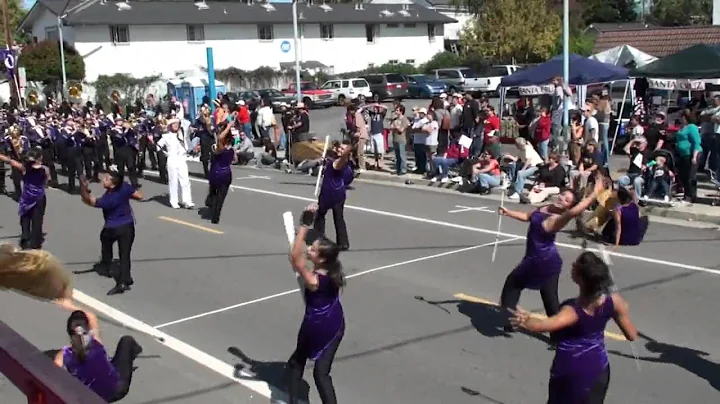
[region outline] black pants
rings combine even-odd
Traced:
[[[113,277],[118,284],[128,285],[132,283],[131,268],[131,251],[135,236],[135,228],[133,223],[127,224],[112,228],[103,228],[100,235],[101,247],[101,264],[104,269],[113,269]],[[113,244],[118,243],[119,268],[115,271],[112,265],[113,257]]]
[[[95,145],[96,151],[95,158],[96,156],[95,165],[99,172],[100,171],[107,172],[111,164],[109,146],[108,140],[106,135],[101,135],[101,137],[97,140]]]
[[[692,156],[678,156],[677,161],[678,179],[684,190],[685,199],[689,199],[690,201],[695,202],[697,198],[697,178],[698,165],[692,162]]]
[[[68,149],[67,145],[63,139],[62,139],[54,144],[54,148],[56,159],[56,161],[60,163],[61,169],[61,173],[67,174],[68,170]]]
[[[202,165],[205,178],[208,179],[209,177],[209,165],[211,157],[212,151],[212,146],[214,143],[214,138],[207,136],[202,136],[200,139],[200,160]]]
[[[57,171],[55,165],[55,153],[54,148],[52,144],[47,144],[41,147],[41,151],[43,162],[49,169],[50,173],[50,182],[54,184],[58,183]]]
[[[9,165],[3,162],[0,162],[0,192],[5,192],[6,190],[6,177]]]
[[[515,310],[520,299],[521,293],[524,288],[518,276],[512,271],[506,279],[501,295],[501,306],[502,308]],[[555,275],[547,280],[540,288],[541,297],[547,316],[550,317],[558,313],[560,305],[558,295],[558,291],[559,275]]]
[[[68,191],[73,192],[76,187],[76,180],[78,177],[78,175],[82,173],[82,161],[83,163],[82,151],[80,147],[76,147],[72,148],[68,148],[67,151],[68,155],[67,160]]]
[[[22,190],[22,177],[23,175],[21,171],[13,167],[11,167],[11,177],[14,187],[14,191],[17,197],[21,196]]]
[[[125,335],[120,338],[114,355],[111,361],[117,372],[118,376],[118,385],[116,395],[108,402],[116,402],[122,399],[128,394],[131,383],[134,366],[134,361],[142,349],[135,339],[131,336]]]
[[[565,378],[561,377],[559,378],[551,378],[549,384],[549,396],[547,404],[576,404],[571,402],[572,399],[567,397],[561,397],[563,391],[570,390],[575,380],[571,377]],[[609,387],[610,379],[610,367],[608,366],[599,377],[589,392],[586,400],[581,404],[603,404]]]
[[[329,209],[332,210],[333,220],[336,231],[336,243],[341,247],[349,247],[349,242],[347,228],[344,216],[344,203],[339,203],[328,209],[318,209],[314,224],[314,230],[320,234],[325,235],[326,220],[325,217]]]
[[[313,375],[319,395],[323,404],[336,404],[337,400],[335,391],[330,373],[335,356],[342,338],[336,338],[325,350],[319,358],[315,361]],[[289,404],[297,404],[299,401],[299,391],[306,363],[309,358],[309,352],[298,346],[287,363],[288,379]]]
[[[208,195],[206,199],[206,207],[210,208],[211,216],[211,223],[218,223],[220,218],[221,213],[224,202],[225,199],[229,190],[230,184],[210,184],[209,191]]]
[[[20,246],[23,249],[41,249],[43,242],[43,228],[44,216],[46,208],[46,197],[44,196],[33,208],[20,218],[21,229]]]
[[[156,148],[154,143],[149,142],[147,136],[141,136],[139,139],[139,156],[138,167],[140,171],[141,171],[147,168],[147,158],[151,159],[150,160],[152,170],[157,170]]]
[[[127,174],[130,180],[131,185],[137,188],[138,182],[138,176],[136,164],[137,158],[137,153],[135,149],[130,146],[123,146],[117,148],[115,151],[116,155],[115,160],[119,173],[124,176]]]
[[[157,170],[159,173],[160,181],[165,184],[169,183],[168,182],[167,161],[167,156],[161,152],[157,152]]]
[[[89,179],[96,175],[97,171],[93,169],[93,163],[95,159],[95,149],[94,145],[84,145],[81,147],[80,160],[76,163],[78,166],[78,173],[82,173],[84,170],[85,177]]]

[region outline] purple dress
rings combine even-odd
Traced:
[[[226,148],[226,149],[218,153],[213,154],[211,161],[211,166],[209,172],[208,180],[211,185],[229,185],[232,181],[232,172],[231,167],[234,156],[234,150],[230,148]]]
[[[539,290],[548,279],[560,274],[562,267],[562,259],[555,244],[556,234],[545,231],[543,224],[544,220],[552,214],[543,212],[538,209],[532,212],[530,216],[530,222],[527,234],[526,247],[525,255],[513,271],[513,275],[518,279],[522,287],[528,289]]]
[[[620,245],[639,245],[643,239],[646,231],[648,222],[646,217],[641,217],[638,205],[634,202],[624,206],[619,205],[614,208],[620,210],[621,222],[621,226]],[[615,244],[616,238],[615,234],[616,228],[615,218],[612,216],[605,226],[602,231],[603,240],[611,244]]]
[[[46,171],[44,165],[37,168],[30,165],[26,165],[26,170],[23,176],[23,184],[22,193],[19,202],[18,214],[22,217],[30,213],[35,206],[45,197],[45,189]]]
[[[100,343],[93,339],[87,351],[87,355],[84,361],[81,363],[73,353],[72,347],[67,346],[62,349],[64,367],[68,370],[68,372],[102,398],[107,401],[112,400],[116,395],[118,388],[119,377],[116,369],[109,359],[104,346]]]
[[[337,169],[333,168],[333,159],[327,162],[323,171],[323,177],[319,195],[318,206],[319,210],[328,210],[334,206],[345,202],[347,187],[352,183],[354,176],[350,163],[346,164],[343,168]]]
[[[579,320],[572,326],[557,332],[559,342],[551,369],[548,404],[583,404],[587,402],[591,390],[609,366],[609,361],[605,346],[604,331],[607,323],[615,314],[614,302],[610,296],[606,296],[605,300],[590,316],[573,298],[562,305],[570,305],[575,311]]]
[[[332,342],[343,337],[345,328],[344,314],[340,299],[340,289],[334,285],[330,277],[318,273],[319,285],[316,291],[305,290],[306,310],[298,335],[297,348],[298,352],[305,353],[310,360],[317,360]]]

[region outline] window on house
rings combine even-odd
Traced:
[[[368,68],[374,68],[375,66],[375,64],[373,63],[368,63]]]
[[[110,32],[111,42],[115,44],[122,43],[129,43],[129,29],[127,25],[119,25],[117,26],[110,26]]]
[[[52,26],[54,27],[46,27],[45,30],[45,39],[48,40],[58,40],[59,38],[58,31],[57,27]]]
[[[33,36],[33,43],[37,44],[38,42],[38,38],[35,36]]]
[[[204,35],[204,25],[187,25],[187,41],[192,42],[202,42],[205,40]]]
[[[415,59],[408,59],[404,62],[407,64],[415,64]]]
[[[392,65],[397,64],[399,64],[399,60],[389,60],[389,62],[388,63]]]
[[[333,39],[334,37],[334,26],[331,24],[320,24],[320,34],[322,39],[326,40]]]
[[[393,24],[387,24],[387,27],[390,28],[399,28],[399,24],[395,23],[391,23]]]
[[[258,39],[264,41],[269,41],[274,39],[273,30],[273,26],[271,25],[258,25]]]
[[[405,23],[404,26],[406,28],[415,28],[416,26],[416,24],[414,23]]]
[[[376,32],[376,26],[371,24],[367,24],[366,26],[365,24],[366,39],[368,43],[373,43],[375,42]]]
[[[433,24],[428,24],[427,29],[428,39],[430,42],[434,42],[435,41],[436,33],[436,26]]]

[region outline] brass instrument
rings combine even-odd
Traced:
[[[117,90],[113,90],[111,93],[110,97],[113,101],[113,102],[117,103],[120,101],[121,97],[121,95],[119,91]]]
[[[40,98],[40,97],[37,91],[33,89],[33,90],[28,91],[25,98],[26,98],[26,104],[30,106],[35,106],[39,104]]]
[[[15,158],[20,158],[26,151],[24,149],[24,145],[21,138],[21,132],[19,127],[14,125],[9,129],[10,133],[12,147],[15,154]]]
[[[81,83],[73,83],[68,86],[68,94],[70,98],[77,99],[81,99],[82,97],[83,91],[83,87]]]

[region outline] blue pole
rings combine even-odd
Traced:
[[[206,48],[207,61],[208,83],[209,88],[209,92],[210,106],[211,112],[214,112],[215,108],[214,100],[216,99],[215,77],[214,66],[213,50],[210,46]]]

